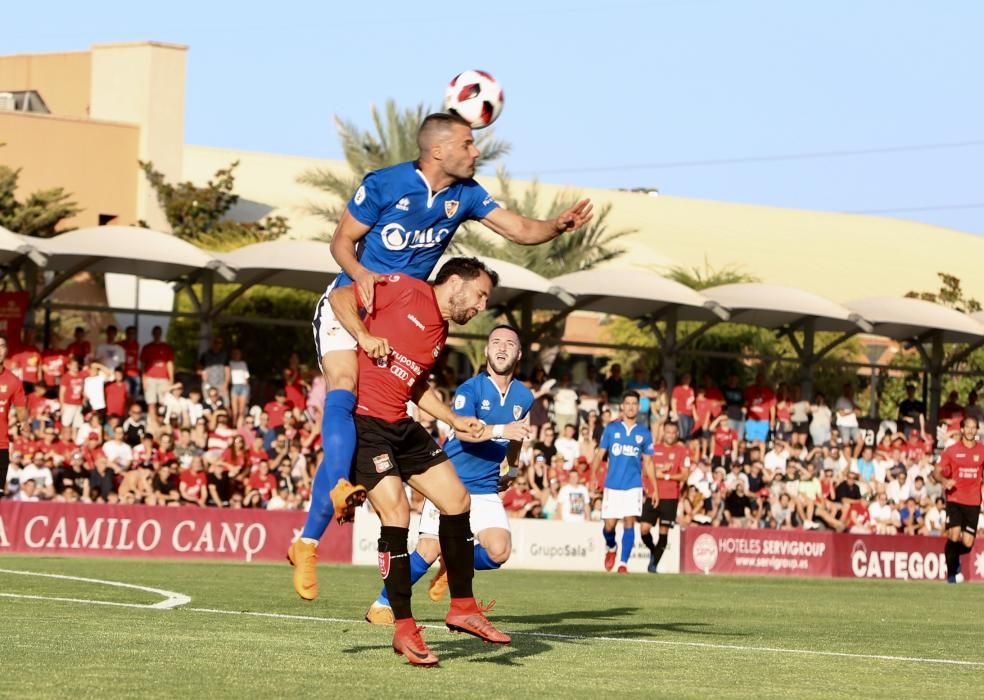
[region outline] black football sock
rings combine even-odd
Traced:
[[[411,583],[409,558],[407,549],[408,529],[400,527],[382,526],[378,543],[378,562],[388,598],[394,614],[394,618],[398,620],[412,617],[411,606]]]
[[[641,540],[643,543],[649,550],[652,554],[656,554],[656,546],[653,539],[651,532],[649,532],[641,535]]]
[[[667,546],[668,541],[668,537],[667,533],[660,533],[655,549],[654,556],[655,554],[655,563],[658,564]]]
[[[947,569],[947,576],[955,576],[959,560],[959,544],[947,539],[944,550]]]
[[[473,598],[472,582],[474,574],[474,540],[470,526],[470,511],[456,515],[440,515],[439,538],[442,556],[447,569],[449,590],[451,598]]]
[[[957,542],[958,548],[958,556],[962,556],[966,554],[972,552],[973,546],[968,547],[964,544],[963,539]]]

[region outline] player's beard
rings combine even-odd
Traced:
[[[512,376],[519,359],[518,356],[506,359],[500,363],[496,360],[494,356],[487,355],[487,361],[488,365],[496,375],[503,376]]]
[[[465,305],[462,294],[454,295],[449,299],[450,319],[459,325],[464,325],[470,321],[478,312],[475,308]]]

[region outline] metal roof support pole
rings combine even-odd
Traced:
[[[528,376],[532,376],[532,371],[537,361],[537,356],[535,356],[530,346],[534,340],[535,330],[533,326],[533,301],[532,297],[525,294],[520,304],[519,330],[521,347],[523,354],[521,366],[523,373]]]
[[[675,384],[677,365],[677,340],[678,310],[674,307],[666,317],[666,327],[663,336],[662,350],[663,360],[663,377],[666,384],[667,395],[671,395]]]
[[[813,399],[814,383],[814,371],[817,358],[815,354],[815,331],[816,323],[814,318],[805,319],[803,327],[803,342],[799,352],[801,364],[800,369],[800,389],[802,399],[809,401]]]
[[[199,354],[206,352],[210,347],[212,338],[213,322],[214,279],[215,275],[213,271],[208,271],[203,275],[202,282],[202,293],[200,314]]]
[[[35,294],[38,288],[40,277],[40,271],[38,266],[28,259],[24,266],[25,288],[29,295],[28,305],[24,325],[25,329],[33,328],[35,324]],[[14,276],[16,280],[16,273]]]
[[[943,332],[937,331],[933,333],[930,355],[930,386],[929,409],[929,424],[934,432],[938,420],[941,401],[942,381],[944,357]]]

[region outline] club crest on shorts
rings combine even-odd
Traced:
[[[444,202],[444,207],[446,215],[449,218],[453,217],[456,213],[458,209],[459,205],[459,201],[455,200],[448,200]]]
[[[388,454],[384,454],[373,457],[373,462],[377,473],[383,473],[394,467]]]
[[[390,570],[391,557],[390,552],[378,552],[378,566],[383,579],[387,578]]]
[[[514,420],[519,420],[522,414],[522,407],[519,405],[513,405],[513,412]]]

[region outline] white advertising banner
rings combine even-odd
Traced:
[[[511,519],[512,541],[512,555],[503,568],[539,570],[602,571],[605,549],[601,522],[573,523],[543,520]],[[377,566],[377,542],[379,535],[379,519],[366,509],[358,509],[353,530],[353,564]],[[668,546],[660,562],[659,573],[678,573],[680,569],[680,538],[678,529],[670,529]],[[629,561],[629,571],[635,573],[645,573],[649,562],[649,551],[641,541],[637,527],[635,545]],[[410,535],[410,549],[416,546],[417,515],[411,515]],[[622,527],[618,526],[615,541],[621,546]],[[658,538],[658,530],[652,530],[654,540]]]

